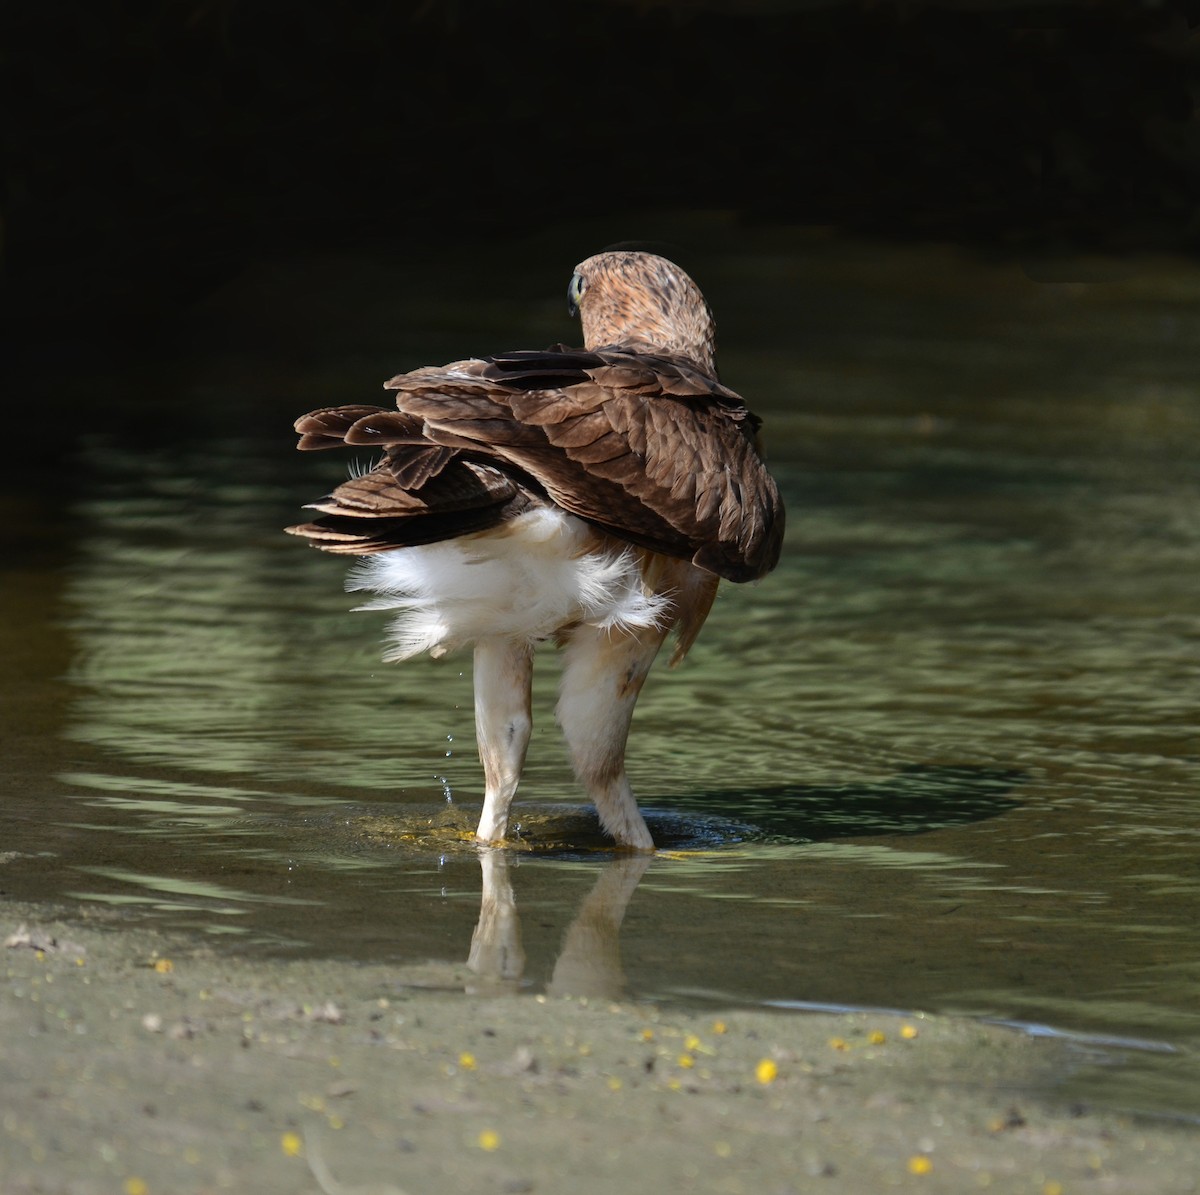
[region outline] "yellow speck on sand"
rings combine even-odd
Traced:
[[[1055,1180],[1049,1180],[1044,1183],[1042,1189],[1042,1195],[1062,1195],[1063,1189],[1063,1185],[1059,1182]]]
[[[486,1151],[491,1152],[499,1148],[500,1144],[500,1136],[496,1131],[488,1129],[481,1132],[478,1138],[478,1147]]]
[[[461,1069],[469,1071],[475,1070],[477,1065],[475,1057],[472,1053],[464,1052],[459,1055],[458,1064]]]
[[[147,1195],[148,1188],[146,1183],[141,1178],[135,1177],[129,1177],[124,1184],[124,1190],[127,1195]]]
[[[157,974],[166,974],[173,971],[173,962],[167,958],[161,958],[154,961],[153,968]]]
[[[642,1029],[641,1036],[644,1041],[649,1041],[653,1040],[655,1035],[653,1029],[647,1027]]]
[[[303,1145],[300,1137],[296,1133],[288,1131],[282,1134],[280,1141],[281,1150],[287,1157],[295,1157],[300,1155],[303,1149]]]
[[[686,1050],[690,1052],[694,1052],[700,1049],[702,1043],[698,1036],[693,1034],[686,1037],[684,1045]]]
[[[931,1173],[933,1169],[932,1161],[926,1155],[915,1155],[909,1158],[907,1165],[908,1172],[914,1175],[925,1175]]]
[[[849,1043],[844,1039],[840,1037],[833,1037],[829,1039],[828,1044],[832,1049],[839,1051],[846,1051],[850,1049]]]
[[[755,1077],[760,1084],[767,1085],[773,1083],[778,1076],[778,1069],[777,1065],[773,1060],[767,1059],[763,1059],[757,1065],[755,1071]]]
[[[681,1068],[690,1069],[695,1066],[695,1060],[692,1055],[685,1053],[678,1057],[677,1063]]]
[[[615,1092],[621,1090],[623,1085],[621,1079],[615,1076],[610,1076],[607,1080],[607,1085],[609,1089]]]
[[[873,1045],[883,1045],[886,1041],[886,1034],[879,1030],[874,1030],[868,1034],[868,1042]]]
[[[718,1020],[713,1023],[712,1028],[712,1033],[719,1035],[724,1035],[727,1031],[727,1026],[724,1021]]]
[[[918,1036],[919,1032],[916,1026],[909,1024],[904,1024],[900,1030],[900,1035],[903,1039],[908,1040],[914,1039]]]

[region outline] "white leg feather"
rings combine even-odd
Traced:
[[[596,806],[602,824],[620,846],[641,850],[653,850],[653,841],[633,795],[625,770],[625,751],[634,707],[644,682],[667,631],[653,627],[630,632],[616,632],[582,624],[572,631],[567,640],[557,717],[568,744],[575,773]]]
[[[486,782],[484,806],[476,837],[483,843],[502,843],[507,833],[510,808],[520,780],[531,731],[531,696],[533,648],[527,641],[508,638],[481,638],[476,644],[474,654],[474,681],[477,742]]]
[[[400,660],[425,651],[437,656],[474,641],[477,740],[486,778],[485,804],[476,835],[482,843],[502,843],[507,833],[510,808],[519,782],[530,735],[530,700],[533,644],[553,639],[565,645],[565,664],[558,713],[576,772],[598,810],[604,828],[624,847],[649,850],[653,845],[625,775],[624,756],[633,711],[644,679],[669,629],[678,630],[677,662],[692,644],[712,604],[718,578],[686,562],[629,547],[549,504],[531,509],[497,529],[444,542],[389,551],[366,557],[351,573],[347,587],[377,594],[361,608],[397,610],[386,659]]]

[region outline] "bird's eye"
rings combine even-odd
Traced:
[[[568,288],[568,313],[573,316],[577,314],[582,296],[586,288],[586,284],[582,276],[576,273],[572,276]]]

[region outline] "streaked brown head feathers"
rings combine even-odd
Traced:
[[[715,325],[709,307],[698,287],[682,269],[663,257],[643,252],[613,251],[594,255],[576,267],[569,292],[570,306],[580,312],[585,348],[619,347],[689,359],[715,377]]]

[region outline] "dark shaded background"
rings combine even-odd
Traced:
[[[254,259],[321,247],[508,237],[565,217],[669,208],[724,210],[747,222],[832,225],[859,233],[956,239],[999,250],[1195,250],[1200,243],[1199,4],[981,3],[632,3],[529,0],[473,5],[453,0],[255,3],[244,0],[178,0],[148,4],[70,0],[2,6],[0,61],[3,76],[2,317],[9,361],[36,344],[145,338]]]

